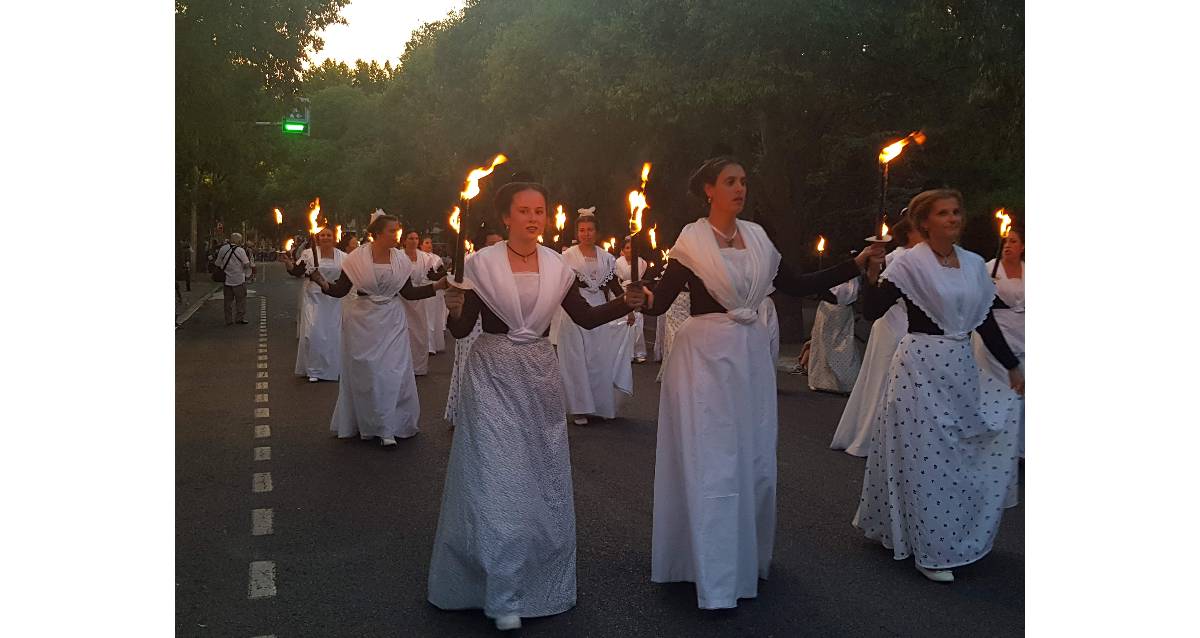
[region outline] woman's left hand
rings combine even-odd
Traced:
[[[1021,396],[1024,396],[1024,377],[1022,373],[1017,367],[1008,371],[1009,377],[1010,387]]]
[[[883,258],[885,254],[885,244],[881,243],[872,243],[858,254],[854,259],[861,272],[866,272],[868,261],[874,258]]]
[[[435,290],[445,290],[449,288],[448,279],[444,276],[437,280],[433,285]]]
[[[625,303],[632,309],[637,309],[642,307],[646,302],[648,292],[642,286],[631,286],[625,290],[624,299]]]

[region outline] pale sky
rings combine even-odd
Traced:
[[[329,58],[353,64],[356,59],[375,60],[381,63],[389,60],[395,65],[411,36],[412,31],[422,24],[444,18],[450,11],[462,9],[463,0],[353,0],[340,11],[349,24],[332,26],[319,34],[325,41],[325,48],[311,57],[316,65]]]

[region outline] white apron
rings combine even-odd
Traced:
[[[696,586],[698,606],[707,609],[736,607],[738,599],[757,596],[757,580],[768,576],[774,541],[777,425],[776,380],[767,330],[757,314],[763,300],[771,291],[781,257],[759,225],[739,220],[737,226],[748,248],[719,250],[706,218],[686,225],[672,250],[672,257],[696,273],[727,313],[689,317],[674,338],[664,368],[658,418],[652,533],[652,581],[657,582],[692,581]]]
[[[426,309],[429,334],[427,345],[429,354],[436,354],[446,350],[445,336],[448,311],[444,302],[444,291],[438,290],[433,297],[421,301]],[[424,253],[428,256],[430,265],[435,269],[442,267],[444,263],[441,257],[433,253]]]
[[[302,281],[301,312],[301,321],[294,373],[303,377],[311,377],[335,382],[339,379],[341,367],[341,338],[342,300],[323,294],[319,286],[307,278]],[[341,276],[341,266],[347,254],[335,248],[333,259],[322,259],[319,263],[320,272],[325,281],[334,282]],[[311,251],[306,249],[300,258],[306,265],[306,276],[314,271]]]
[[[405,312],[411,349],[412,366],[415,376],[425,376],[428,372],[430,328],[429,329],[428,302],[436,298],[413,301],[400,299],[401,304]],[[411,278],[414,286],[421,286],[430,283],[426,275],[429,268],[434,267],[429,254],[418,250],[416,261],[408,260],[412,270]],[[409,260],[408,256],[404,252],[404,259]]]
[[[1021,362],[1021,371],[1025,370],[1025,353],[1024,349],[1025,333],[1025,317],[1024,264],[1022,264],[1022,278],[1009,278],[1003,264],[998,268],[995,282],[998,296],[1010,309],[996,309],[993,313],[1010,348]],[[974,334],[972,339],[975,356],[983,371],[1007,385],[1008,381],[1008,374],[1001,363],[989,352],[978,334]],[[1024,459],[1024,429],[1025,423],[1024,398],[1014,393],[1016,404],[1010,416],[1010,427],[1015,427],[1018,431],[1020,455]],[[990,275],[995,262],[994,258],[986,264],[987,270]]]
[[[356,295],[343,305],[342,328],[342,374],[330,429],[342,439],[357,435],[405,438],[417,434],[420,408],[414,376],[405,314],[399,293],[411,275],[411,263],[401,251],[392,248],[390,264],[380,265],[372,263],[371,244],[364,244],[351,253],[343,262],[343,269],[358,290],[370,296]]]
[[[621,401],[632,395],[632,328],[624,317],[587,331],[573,322],[561,308],[557,352],[568,414],[593,415],[608,419],[615,418]],[[562,256],[562,261],[575,271],[575,275],[585,285],[578,290],[591,306],[603,305],[607,300],[603,287],[615,276],[615,260],[609,253],[597,248],[595,261],[586,261],[578,246],[572,246]]]
[[[631,347],[633,358],[646,358],[648,354],[644,329],[644,316],[639,312],[634,312],[635,321],[628,337],[633,341]],[[622,255],[615,260],[615,272],[621,284],[622,289],[626,289],[632,282],[631,277],[632,273],[629,261]],[[649,264],[639,256],[638,260],[639,268],[639,278],[643,277]]]
[[[822,300],[818,305],[812,329],[811,348],[808,369],[808,382],[810,389],[841,393],[850,392],[859,374],[861,359],[854,333],[855,317],[851,304],[857,299],[861,278],[856,278],[830,289],[837,301],[835,305]]]

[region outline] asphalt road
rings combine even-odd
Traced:
[[[451,351],[432,358],[430,375],[417,380],[422,406],[421,433],[390,452],[360,441],[332,439],[327,426],[337,394],[337,383],[310,384],[293,375],[298,280],[286,277],[278,264],[261,264],[265,280],[250,285],[246,325],[223,326],[220,297],[203,304],[176,332],[176,634],[180,636],[491,636],[497,632],[480,611],[443,612],[426,602],[427,572],[452,434],[441,419],[453,356]],[[894,562],[889,551],[864,539],[850,524],[861,488],[863,461],[828,449],[845,398],[807,390],[804,376],[779,374],[778,529],[771,579],[760,583],[758,598],[727,611],[699,611],[692,585],[650,583],[650,543],[658,364],[635,365],[635,397],[620,419],[570,429],[578,539],[578,606],[558,616],[526,620],[519,636],[1012,636],[1024,633],[1024,506],[1007,510],[994,551],[977,564],[955,570],[957,581],[949,585],[928,582],[909,561]],[[270,534],[254,535],[253,510],[259,510],[258,532],[265,532],[264,510],[271,510]],[[259,342],[260,308],[265,299],[265,341]]]

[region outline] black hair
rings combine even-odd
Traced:
[[[504,185],[498,191],[494,199],[494,211],[498,219],[502,220],[504,215],[508,213],[514,198],[517,193],[529,190],[533,190],[541,193],[548,205],[550,199],[548,191],[542,184],[535,182],[514,181]]]
[[[386,227],[388,223],[393,222],[399,223],[398,217],[390,214],[384,214],[375,218],[367,227],[367,232],[371,234],[372,237],[378,237]]]
[[[688,192],[703,201],[708,201],[704,189],[704,185],[714,185],[720,173],[729,165],[745,166],[741,161],[730,155],[721,155],[706,160],[692,175],[689,180],[688,187]]]

